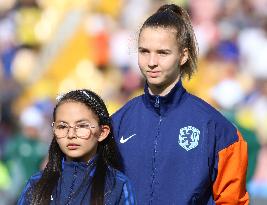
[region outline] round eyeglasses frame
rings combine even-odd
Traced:
[[[96,126],[89,124],[91,123],[86,122],[82,122],[78,123],[73,126],[70,126],[69,124],[62,122],[52,122],[53,132],[56,138],[59,139],[66,138],[69,134],[70,127],[74,129],[74,133],[76,137],[76,138],[85,139],[89,139],[90,136],[92,131],[91,129],[94,128],[96,128]]]

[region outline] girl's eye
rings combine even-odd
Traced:
[[[58,125],[57,124],[56,129],[67,129],[69,127],[66,125]]]
[[[79,128],[84,128],[89,129],[90,125],[88,124],[83,124],[85,123],[81,124],[77,124],[76,127]]]
[[[159,51],[158,54],[162,56],[165,56],[169,54],[168,52],[163,51]]]
[[[148,53],[149,53],[149,51],[145,49],[139,49],[139,53],[143,54]]]

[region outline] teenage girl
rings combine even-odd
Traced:
[[[198,53],[197,44],[193,28],[187,11],[175,4],[165,4],[145,20],[140,30],[138,38],[138,63],[140,70],[146,81],[143,94],[131,100],[113,115],[114,136],[118,143],[118,147],[123,158],[125,174],[129,177],[136,191],[136,199],[138,204],[161,205],[197,205],[232,204],[245,205],[249,204],[249,197],[246,189],[247,145],[237,128],[221,115],[218,111],[202,100],[188,93],[183,86],[182,79],[191,77],[196,70]]]

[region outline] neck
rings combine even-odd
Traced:
[[[149,92],[151,95],[166,96],[172,89],[177,83],[178,82],[180,78],[177,78],[175,81],[170,84],[164,85],[152,85],[148,83],[148,88]]]

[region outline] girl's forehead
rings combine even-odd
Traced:
[[[161,40],[165,40],[176,41],[177,37],[177,32],[174,28],[166,27],[146,27],[142,29],[140,34],[139,37],[139,44],[141,40],[142,41],[150,41],[157,40],[155,41]]]
[[[92,115],[93,112],[92,109],[85,104],[80,102],[71,101],[67,101],[65,102],[64,102],[59,105],[58,105],[56,113],[58,115],[71,115],[75,113],[78,115],[88,115],[88,114]]]
[[[59,103],[61,104],[58,105],[58,109],[64,107],[62,108],[69,107],[84,106],[86,107],[86,105],[84,103],[80,102],[70,99],[71,100],[65,100]]]
[[[149,33],[151,34],[152,33],[166,33],[170,34],[175,35],[177,34],[177,30],[175,28],[171,27],[167,27],[161,26],[156,27],[152,26],[154,27],[146,27],[142,28],[142,30],[140,32],[140,36],[145,35]]]
[[[138,43],[139,47],[147,48],[152,46],[152,47],[156,46],[157,47],[168,47],[176,49],[178,45],[177,40],[177,33],[175,29],[174,28],[166,27],[147,27],[143,28],[140,34]]]

